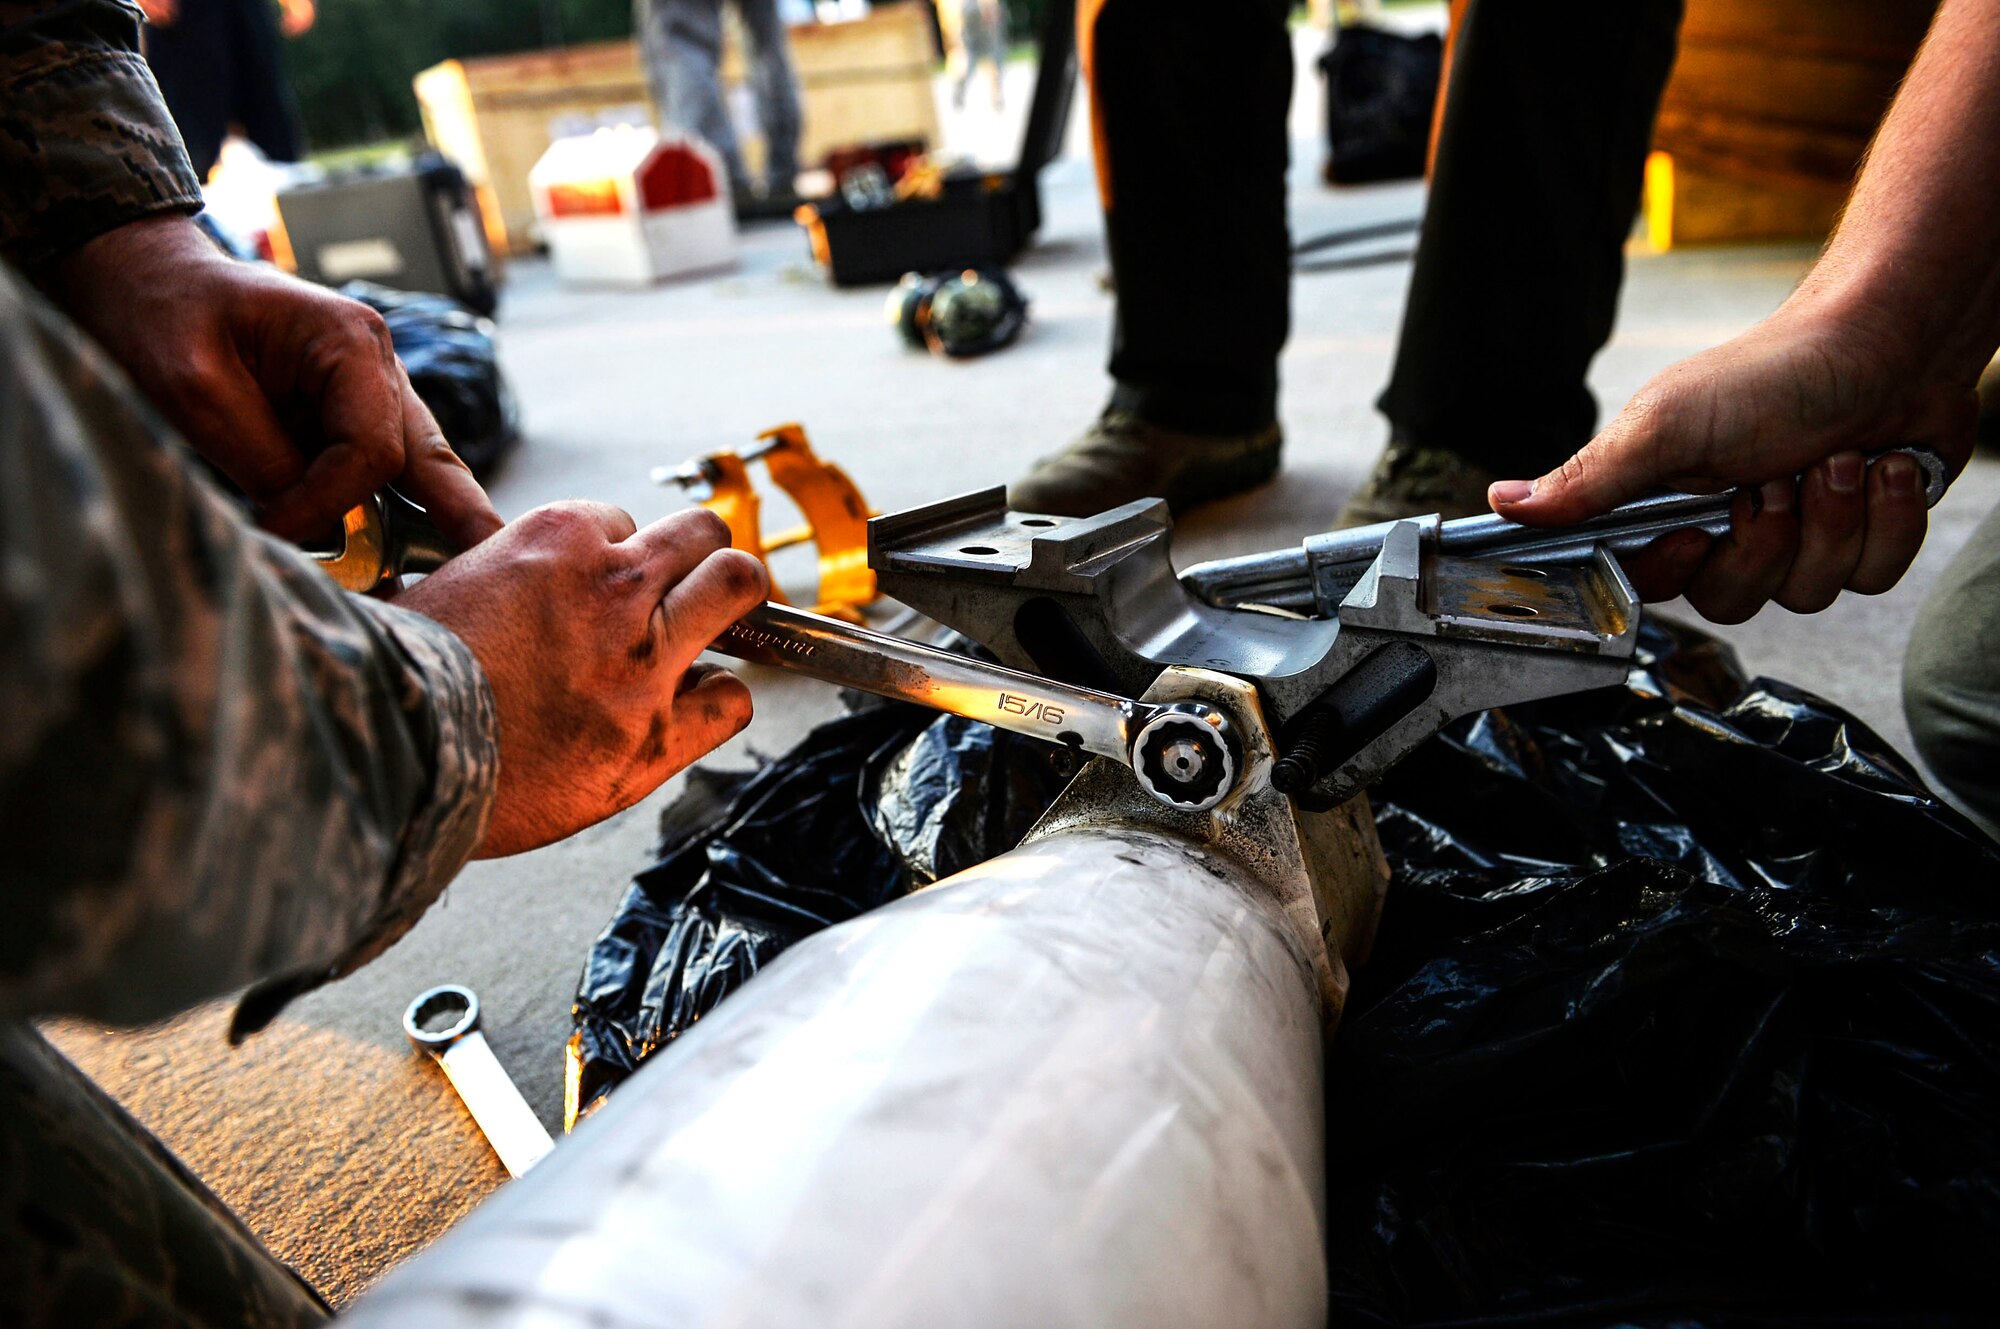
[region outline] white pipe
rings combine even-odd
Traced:
[[[1174,1326],[1294,1327],[1325,1324],[1321,1027],[1312,968],[1265,888],[1232,859],[1158,832],[1124,827],[1064,829],[895,904],[803,941],[647,1065],[530,1175],[511,1184],[355,1308],[355,1324],[878,1329],[1170,1329]]]

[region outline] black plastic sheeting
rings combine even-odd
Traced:
[[[1726,653],[1709,643],[1674,652],[1654,633],[1656,696],[1614,690],[1460,721],[1397,767],[1376,793],[1378,824],[1394,874],[1373,958],[1360,973],[1329,1062],[1329,1244],[1336,1322],[1353,1324],[1901,1324],[1957,1321],[2000,1290],[2000,850],[1937,800],[1873,733],[1828,703],[1770,679],[1744,685]]]
[[[364,281],[352,281],[340,288],[342,294],[366,304],[384,316],[394,347],[416,392],[437,421],[446,440],[478,477],[485,479],[520,438],[518,403],[499,363],[493,323],[446,296],[398,291]]]
[[[659,861],[636,877],[590,951],[574,1005],[573,1057],[579,1065],[569,1124],[592,1108],[649,1053],[678,1036],[784,949],[802,938],[1014,847],[1078,767],[1074,753],[976,723],[870,698],[859,711],[821,726],[785,756],[752,772],[691,771],[688,790],[664,813]]]
[[[1466,718],[1407,758],[1373,793],[1393,878],[1374,954],[1359,974],[1328,1062],[1328,1250],[1335,1323],[1398,1325],[1749,1325],[1987,1323],[2000,1277],[2000,849],[1933,796],[1881,740],[1833,705],[1773,680],[1744,681],[1727,649],[1696,633],[1647,624],[1635,685]],[[638,878],[591,952],[575,1010],[588,1104],[796,939],[1012,846],[1064,782],[1045,745],[886,704],[835,721],[753,775],[703,776],[667,815],[663,860]]]

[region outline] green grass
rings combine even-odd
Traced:
[[[348,146],[309,153],[307,159],[331,172],[381,165],[394,159],[412,156],[423,149],[424,143],[419,137]]]

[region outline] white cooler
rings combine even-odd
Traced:
[[[643,286],[665,278],[728,267],[734,263],[735,224],[722,163],[713,149],[696,137],[677,133],[659,134],[649,127],[619,126],[554,141],[528,176],[535,210],[557,272],[566,281],[579,284]]]

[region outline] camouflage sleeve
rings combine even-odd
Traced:
[[[195,212],[201,206],[201,189],[151,73],[139,53],[140,11],[128,0],[0,0],[0,257],[30,267],[119,225],[161,211]]]
[[[482,839],[496,778],[495,714],[484,676],[464,644],[430,619],[342,592],[295,550],[253,530],[202,477],[99,353],[0,265],[0,1016],[72,1012],[119,1023],[148,1020],[251,983],[261,983],[238,1010],[239,1027],[261,1025],[289,995],[357,967],[406,931]]]

